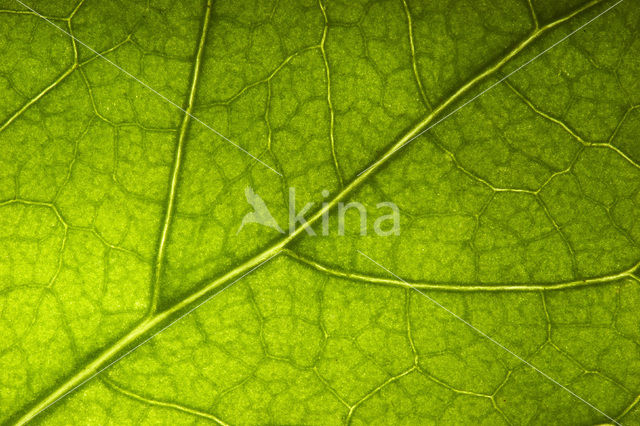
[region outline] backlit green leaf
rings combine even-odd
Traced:
[[[640,424],[640,126],[640,1],[528,0],[183,0],[0,0],[0,421],[7,424],[454,424]],[[308,202],[307,224],[291,223],[292,193],[297,214]],[[368,220],[363,230],[355,207],[340,215],[345,203],[358,203]],[[393,227],[392,206],[398,206],[398,229]]]

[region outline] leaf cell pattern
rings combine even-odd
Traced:
[[[640,423],[640,143],[640,5],[637,0],[612,1],[328,0],[42,1],[0,0],[0,281],[0,419],[5,423],[190,424],[563,424]],[[280,224],[288,220],[288,188],[296,187],[297,204],[316,203],[307,226],[316,227],[339,202],[360,201],[372,215],[378,202],[393,201],[401,210],[401,234],[395,237],[360,236],[356,216],[347,215],[347,235],[307,236],[305,224],[286,236],[253,224],[236,233],[247,210],[243,194],[248,185],[263,198]],[[583,403],[415,292],[411,286],[434,295],[438,301],[598,408]],[[358,254],[358,249],[381,261],[398,276],[390,276]]]

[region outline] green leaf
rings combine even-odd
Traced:
[[[484,1],[404,0],[196,1],[0,0],[0,421],[10,424],[343,424],[640,424],[640,100],[640,9],[638,1],[526,0]],[[400,210],[400,231],[384,237],[373,232],[381,202],[393,202]],[[355,209],[347,212],[344,236],[340,232],[339,203],[360,202],[370,219],[362,236]],[[306,223],[288,232],[290,188],[296,188],[296,212],[313,202]],[[269,216],[270,226],[253,223]]]

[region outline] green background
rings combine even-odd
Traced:
[[[613,5],[613,1],[489,0],[341,0],[29,1],[40,16],[12,0],[0,0],[0,422],[24,422],[46,407],[33,421],[42,424],[340,424],[596,424],[613,421],[640,425],[640,280],[635,272],[640,256],[640,1],[623,1],[529,64],[530,60]],[[359,201],[375,219],[377,202],[394,201],[401,211],[401,235],[385,237],[360,235],[355,212],[348,214],[347,236],[338,236],[333,211],[329,236],[308,237],[302,228],[293,238],[253,223],[236,233],[249,207],[243,192],[250,185],[286,229],[289,187],[296,187],[297,205]],[[409,282],[605,413],[591,408],[413,290],[401,280]],[[486,92],[391,156],[387,153],[489,88]],[[193,115],[280,173],[281,177],[191,117]],[[213,295],[211,299],[114,364],[118,358]],[[399,280],[358,253],[358,249],[397,275]],[[495,87],[490,87],[523,64],[523,68]]]

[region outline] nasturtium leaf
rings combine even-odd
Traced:
[[[0,0],[0,422],[8,424],[487,424],[640,424],[640,106],[640,2],[601,0],[376,0],[183,0]],[[294,218],[306,209],[306,224]]]

